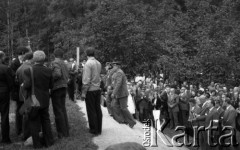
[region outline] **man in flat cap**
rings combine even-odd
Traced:
[[[112,76],[112,81],[113,91],[111,96],[113,100],[116,104],[120,105],[120,108],[123,116],[126,123],[128,123],[129,127],[132,128],[136,123],[129,111],[127,107],[128,97],[129,93],[127,87],[127,78],[125,74],[120,67],[121,63],[118,61],[111,63],[113,64],[113,68],[115,71]]]

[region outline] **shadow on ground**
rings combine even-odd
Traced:
[[[61,140],[57,139],[57,135],[55,126],[54,121],[54,117],[52,109],[52,106],[50,106],[50,114],[52,126],[52,130],[55,138],[55,143],[52,147],[47,148],[43,150],[97,150],[98,146],[94,144],[92,140],[93,136],[88,131],[86,118],[85,120],[84,116],[85,114],[81,112],[79,107],[74,103],[68,100],[66,103],[70,128],[70,137]],[[13,144],[5,146],[1,145],[0,144],[0,149],[9,150],[26,150],[33,149],[33,147],[27,147],[16,144],[16,142],[20,142],[20,138],[16,136],[15,128],[15,124],[16,123],[12,122],[10,128],[12,129],[10,130],[11,138]],[[11,105],[10,112],[13,112],[15,107],[13,103],[11,101]]]

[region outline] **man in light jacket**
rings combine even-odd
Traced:
[[[89,126],[90,129],[89,132],[95,135],[97,135],[101,134],[102,130],[102,114],[100,102],[101,102],[101,92],[100,85],[101,79],[100,75],[101,71],[101,63],[97,60],[95,58],[95,49],[93,48],[88,48],[86,51],[87,57],[88,59],[85,65],[84,64],[82,83],[83,83],[82,92],[82,100],[84,100],[85,99]]]

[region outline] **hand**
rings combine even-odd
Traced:
[[[81,95],[81,100],[84,101],[86,97],[86,95],[84,94]]]
[[[35,107],[40,107],[40,103],[39,102],[36,98],[35,95],[32,95],[32,106]]]

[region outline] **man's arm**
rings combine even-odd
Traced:
[[[91,72],[91,68],[87,62],[84,67],[83,75],[82,80],[83,85],[82,86],[82,97],[84,98],[85,97],[88,90],[90,86],[90,82]]]

